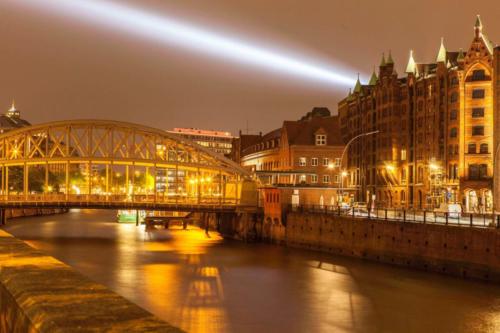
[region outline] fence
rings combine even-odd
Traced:
[[[348,207],[320,205],[289,205],[288,211],[296,212],[315,213],[320,213],[353,218],[371,219],[391,221],[397,221],[413,223],[427,223],[447,225],[453,225],[475,227],[479,227],[500,228],[500,215],[491,213],[489,214],[465,213],[461,212],[443,212],[432,210],[405,209],[397,208],[392,209],[388,208],[375,208],[370,210],[360,207]]]

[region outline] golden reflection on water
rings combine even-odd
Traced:
[[[187,259],[184,267],[173,264],[153,264],[145,265],[143,270],[147,297],[152,298],[148,300],[157,308],[168,313],[169,322],[180,327],[189,332],[201,333],[208,332],[220,332],[225,331],[228,320],[224,305],[224,296],[219,269],[215,267],[198,267],[199,260],[194,260],[190,257],[198,257],[198,255],[190,255]],[[166,297],[156,297],[158,290],[165,288],[165,283],[173,284],[177,287],[168,289],[172,292]],[[184,277],[186,281],[180,281]]]

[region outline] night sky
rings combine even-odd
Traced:
[[[297,119],[315,106],[326,106],[336,113],[337,102],[348,92],[348,87],[228,61],[171,45],[164,45],[117,30],[30,7],[30,0],[0,0],[0,110],[7,110],[14,97],[23,116],[34,123],[80,118],[96,118],[129,121],[166,129],[174,127],[195,127],[233,131],[246,130],[247,122],[251,132],[266,131],[278,127],[284,119]],[[481,14],[485,32],[494,43],[500,42],[500,1],[449,1],[421,0],[417,1],[303,0],[270,1],[266,0],[171,0],[121,0],[132,6],[183,21],[221,34],[230,35],[253,44],[278,50],[282,54],[295,56],[314,64],[324,64],[354,78],[360,71],[365,82],[374,66],[379,64],[382,53],[391,49],[399,74],[404,70],[410,49],[414,49],[417,62],[433,62],[442,36],[449,51],[468,47],[473,37],[473,26],[476,14]]]

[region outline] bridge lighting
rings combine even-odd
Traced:
[[[167,47],[173,46],[234,62],[280,72],[287,74],[341,86],[353,86],[356,81],[352,78],[342,73],[341,69],[319,64],[311,59],[301,59],[296,56],[250,43],[232,36],[220,34],[195,25],[128,6],[121,3],[102,0],[73,0],[69,1],[53,0],[15,0],[12,4],[33,7],[46,12],[78,19],[93,25],[98,25],[159,43]]]

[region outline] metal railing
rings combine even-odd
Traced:
[[[365,208],[319,205],[289,205],[288,212],[294,212],[317,213],[354,218],[404,222],[413,223],[449,225],[475,227],[500,228],[500,214],[486,213],[481,214],[477,213],[461,212],[445,212],[433,210],[406,209],[400,208],[376,208],[369,210]]]

